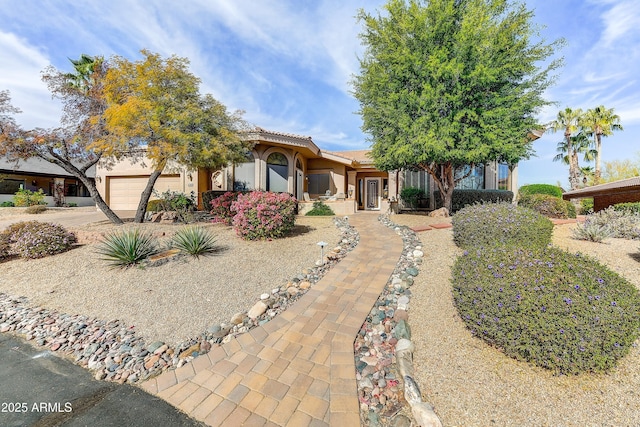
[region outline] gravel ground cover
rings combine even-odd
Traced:
[[[291,236],[283,239],[250,242],[241,240],[230,227],[220,224],[205,224],[217,237],[219,249],[215,254],[197,259],[185,256],[156,266],[115,269],[107,265],[96,252],[96,244],[104,234],[115,228],[108,221],[75,228],[83,245],[62,254],[35,260],[14,259],[0,264],[0,291],[10,295],[27,297],[30,304],[70,314],[78,314],[108,320],[117,319],[133,327],[137,335],[145,338],[148,342],[159,340],[172,345],[199,334],[214,325],[229,321],[236,314],[252,307],[262,294],[284,285],[304,269],[312,267],[320,257],[319,241],[328,242],[331,248],[340,242],[340,232],[329,217],[300,217]],[[125,224],[122,228],[135,227],[151,230],[161,241],[169,238],[180,225],[179,224]]]
[[[434,229],[418,233],[425,256],[412,290],[409,319],[416,348],[414,359],[417,380],[427,401],[434,405],[445,426],[612,426],[640,427],[640,343],[622,360],[614,371],[605,375],[554,376],[551,372],[509,358],[480,340],[472,336],[458,316],[451,293],[451,266],[462,251],[453,244],[451,229]],[[621,239],[610,239],[603,244],[576,240],[571,237],[572,224],[555,226],[553,240],[554,245],[567,250],[592,255],[640,288],[639,242]],[[391,216],[393,222],[411,227],[451,221],[446,219],[404,214]]]

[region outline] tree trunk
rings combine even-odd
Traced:
[[[443,202],[443,207],[447,208],[450,214],[452,213],[452,198],[455,187],[455,181],[454,177],[455,167],[450,163],[445,163],[443,164],[438,164],[428,167],[423,167],[433,178],[442,196]]]
[[[136,213],[134,221],[136,223],[143,223],[147,209],[147,205],[152,193],[155,184],[162,172],[162,169],[156,170],[150,175],[147,185],[142,193]]]
[[[569,163],[569,181],[571,190],[575,190],[578,189],[579,183],[577,155],[573,146],[571,142],[571,133],[565,133],[565,135],[567,146],[567,155]]]
[[[124,222],[111,209],[106,203],[99,193],[95,184],[95,181],[86,177],[77,176],[76,178],[78,178],[88,190],[92,198],[96,204],[99,209],[103,212],[112,223],[120,225]]]
[[[594,184],[596,185],[600,183],[601,173],[601,134],[600,134],[596,131],[595,135],[596,141],[596,150],[595,169]]]

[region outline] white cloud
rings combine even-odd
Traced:
[[[60,113],[59,104],[52,100],[45,84],[41,81],[40,73],[49,64],[49,60],[41,50],[29,44],[26,40],[19,38],[15,34],[0,32],[0,90],[9,90],[11,95],[13,105],[21,109],[22,113],[16,115],[16,121],[26,128],[41,127],[53,127],[58,124]]]

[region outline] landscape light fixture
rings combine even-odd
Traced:
[[[323,241],[321,241],[316,244],[319,246],[320,246],[321,252],[321,260],[320,258],[321,265],[324,265],[324,247],[328,245],[329,244]]]

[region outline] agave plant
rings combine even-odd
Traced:
[[[216,238],[212,233],[200,226],[188,226],[178,230],[172,238],[172,247],[196,257],[214,252],[216,249]]]
[[[155,240],[150,233],[140,231],[139,229],[135,229],[112,233],[106,236],[96,251],[104,257],[102,259],[108,262],[112,265],[120,267],[126,267],[137,264],[149,257],[157,252],[157,248]]]

